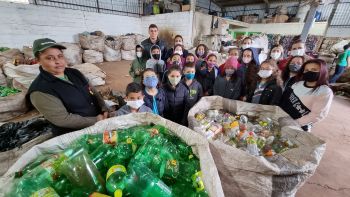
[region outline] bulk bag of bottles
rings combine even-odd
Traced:
[[[85,182],[96,183],[101,183],[100,178],[103,173],[97,173],[100,176],[81,176],[87,172],[93,175],[97,169],[100,172],[104,165],[98,162],[99,158],[94,161],[93,157],[95,150],[103,156],[103,151],[97,151],[99,149],[110,144],[107,142],[113,139],[119,141],[122,137],[123,130],[129,131],[136,126],[153,125],[164,128],[167,133],[182,141],[181,143],[185,145],[186,150],[191,149],[191,155],[186,154],[189,160],[193,157],[198,158],[196,166],[200,166],[200,171],[196,170],[195,176],[185,177],[195,185],[199,176],[200,187],[206,190],[206,195],[218,197],[224,196],[223,191],[217,169],[215,165],[213,157],[210,152],[209,144],[205,138],[187,128],[152,114],[148,113],[139,113],[116,117],[101,121],[90,127],[74,132],[62,135],[35,146],[23,155],[17,161],[0,180],[0,196],[10,193],[16,184],[30,173],[25,174],[27,167],[37,162],[42,162],[40,158],[48,154],[52,154],[59,155],[52,166],[60,165],[63,173],[74,185],[81,184]],[[129,189],[139,193],[141,190],[137,188],[145,184],[145,177],[150,179],[157,180],[154,174],[148,173],[147,169],[152,169],[152,165],[147,168],[141,165],[137,165],[137,161],[142,164],[144,160],[161,160],[152,157],[153,159],[146,157],[153,149],[142,148],[148,143],[154,142],[155,137],[150,137],[144,145],[137,149],[136,153],[131,160],[128,166],[128,176],[130,175],[133,182],[141,181],[141,183],[135,183],[129,184]],[[84,136],[95,135],[102,137],[101,145],[94,149],[92,147],[92,154],[84,152],[89,152],[91,147],[83,149],[88,151],[71,151],[71,147],[75,145],[80,139],[93,144],[92,138],[84,139]],[[105,180],[107,191],[109,186],[118,186],[116,185],[108,185],[108,180],[116,170],[120,172],[125,171],[125,168],[118,165],[110,168],[106,174]],[[181,160],[170,160],[171,164],[166,163],[165,171],[161,167],[159,172],[163,178],[169,175],[168,165],[174,165],[173,162],[184,162]],[[173,186],[171,188],[171,194],[167,195],[156,195],[155,190],[147,188],[147,192],[151,192],[155,196],[168,196],[174,194]],[[52,193],[51,186],[43,188],[35,191]],[[63,151],[63,156],[67,156],[72,159],[64,160],[65,162],[59,164],[55,162],[59,162]],[[126,138],[125,142],[130,144],[137,141],[138,137],[133,138]],[[153,182],[156,184],[149,184],[162,188],[167,187],[160,182]],[[48,165],[44,162],[33,170],[45,168]],[[40,175],[35,180],[39,179],[47,174],[48,169],[43,173],[35,173]],[[146,174],[133,179],[133,174],[137,174],[141,172]],[[115,137],[112,137],[110,131],[116,131]],[[159,154],[168,155],[171,153],[166,151]],[[115,196],[118,196],[118,190],[113,190]],[[125,154],[125,151],[119,151],[116,155],[121,154]],[[88,161],[84,164],[80,165],[79,161]],[[161,151],[162,149],[162,144],[158,144]],[[130,150],[134,151],[134,147],[131,145]],[[129,167],[133,160],[133,168]],[[187,168],[182,167],[183,170],[188,172]],[[30,176],[28,182],[33,181]],[[95,184],[96,187],[104,184]],[[60,180],[54,184],[60,184]],[[194,186],[196,192],[198,187]],[[137,194],[131,194],[135,196],[140,196]],[[128,184],[131,179],[127,179]],[[182,165],[189,167],[191,165]],[[14,178],[16,177],[21,176],[21,178]],[[42,186],[35,182],[36,185]],[[185,191],[179,190],[180,193]],[[47,184],[43,181],[42,184]],[[54,190],[57,187],[53,186]],[[153,131],[151,129],[146,131]],[[72,155],[77,156],[73,158]],[[72,180],[76,181],[75,184]],[[181,170],[179,172],[181,176]]]
[[[325,142],[310,133],[302,131],[298,123],[291,118],[280,108],[276,106],[272,106],[252,104],[223,98],[216,96],[204,97],[190,110],[188,116],[189,127],[207,138],[210,143],[210,148],[219,172],[224,192],[226,196],[230,196],[233,192],[236,196],[294,196],[297,191],[315,171],[325,151]]]

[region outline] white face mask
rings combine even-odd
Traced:
[[[175,51],[174,54],[179,54],[181,57],[183,54],[183,53],[180,49],[179,51]]]
[[[142,52],[136,52],[137,57],[140,58],[142,57]]]
[[[181,77],[168,77],[169,81],[170,81],[171,85],[175,86],[181,81]]]
[[[291,52],[291,56],[304,56],[305,52],[305,49],[295,49],[297,50],[292,50]]]
[[[175,42],[175,45],[182,45],[184,43],[180,42]]]
[[[281,57],[281,53],[279,52],[273,52],[275,53],[271,53],[271,55],[270,55],[272,59],[277,60]]]
[[[273,71],[271,70],[260,70],[258,73],[258,74],[260,77],[266,79],[264,78],[268,78],[272,75]]]
[[[247,63],[251,62],[252,59],[251,58],[247,58],[243,57],[242,59],[244,63],[249,64]]]
[[[252,46],[249,44],[243,44],[242,47],[242,49],[250,48]]]
[[[135,109],[139,109],[144,103],[144,101],[142,100],[135,100],[133,101],[127,101],[127,105],[132,108]]]

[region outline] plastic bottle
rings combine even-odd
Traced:
[[[70,194],[73,188],[71,183],[66,176],[62,175],[52,184],[53,189],[61,196],[65,196]]]
[[[90,154],[90,157],[92,161],[95,165],[96,167],[103,175],[107,172],[108,168],[105,166],[105,162],[112,156],[113,152],[113,146],[112,146],[109,144],[101,144],[97,149]]]
[[[93,192],[99,192],[104,193],[105,189],[104,187],[105,183],[96,167],[83,147],[79,149],[74,150],[72,155],[67,159],[63,162],[59,169],[60,173],[64,174],[69,180],[75,188],[84,188],[84,191],[92,193]]]
[[[169,187],[154,174],[151,170],[141,163],[134,163],[131,165],[129,165],[129,173],[126,179],[126,189],[132,196],[145,197],[171,197],[172,193]]]
[[[15,172],[15,178],[17,178],[21,177],[31,171],[36,167],[38,166],[49,158],[49,156],[47,155],[40,155],[39,157],[32,162],[26,166],[21,170],[17,172]]]
[[[69,147],[74,148],[84,147],[85,149],[88,153],[89,154],[91,153],[95,150],[102,144],[103,144],[103,135],[101,134],[85,134],[73,143],[71,143],[73,144]]]
[[[112,148],[111,152],[112,152],[110,156],[104,161],[104,164],[108,169],[114,165],[118,164],[126,166],[135,153],[137,149],[137,145],[132,142],[134,141],[130,140],[127,140],[127,143],[120,143],[113,148]]]
[[[53,188],[49,187],[45,188],[44,188],[37,191],[30,196],[31,197],[60,197]]]
[[[115,197],[121,197],[122,195],[122,191],[124,190],[125,186],[125,180],[124,180],[127,174],[126,172],[126,168],[122,165],[114,165],[108,170],[106,178],[106,188],[109,194],[113,195]]]

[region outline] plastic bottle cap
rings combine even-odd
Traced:
[[[122,197],[122,190],[119,189],[114,192],[114,197]]]

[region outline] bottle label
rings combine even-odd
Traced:
[[[110,144],[115,145],[117,141],[117,131],[104,131],[103,136],[103,143],[106,144]]]
[[[59,197],[59,196],[55,191],[53,188],[49,187],[45,188],[44,188],[32,194],[30,197]]]
[[[113,166],[109,169],[107,173],[106,180],[113,174],[116,172],[122,172],[126,174],[126,168],[122,165],[115,165]]]

